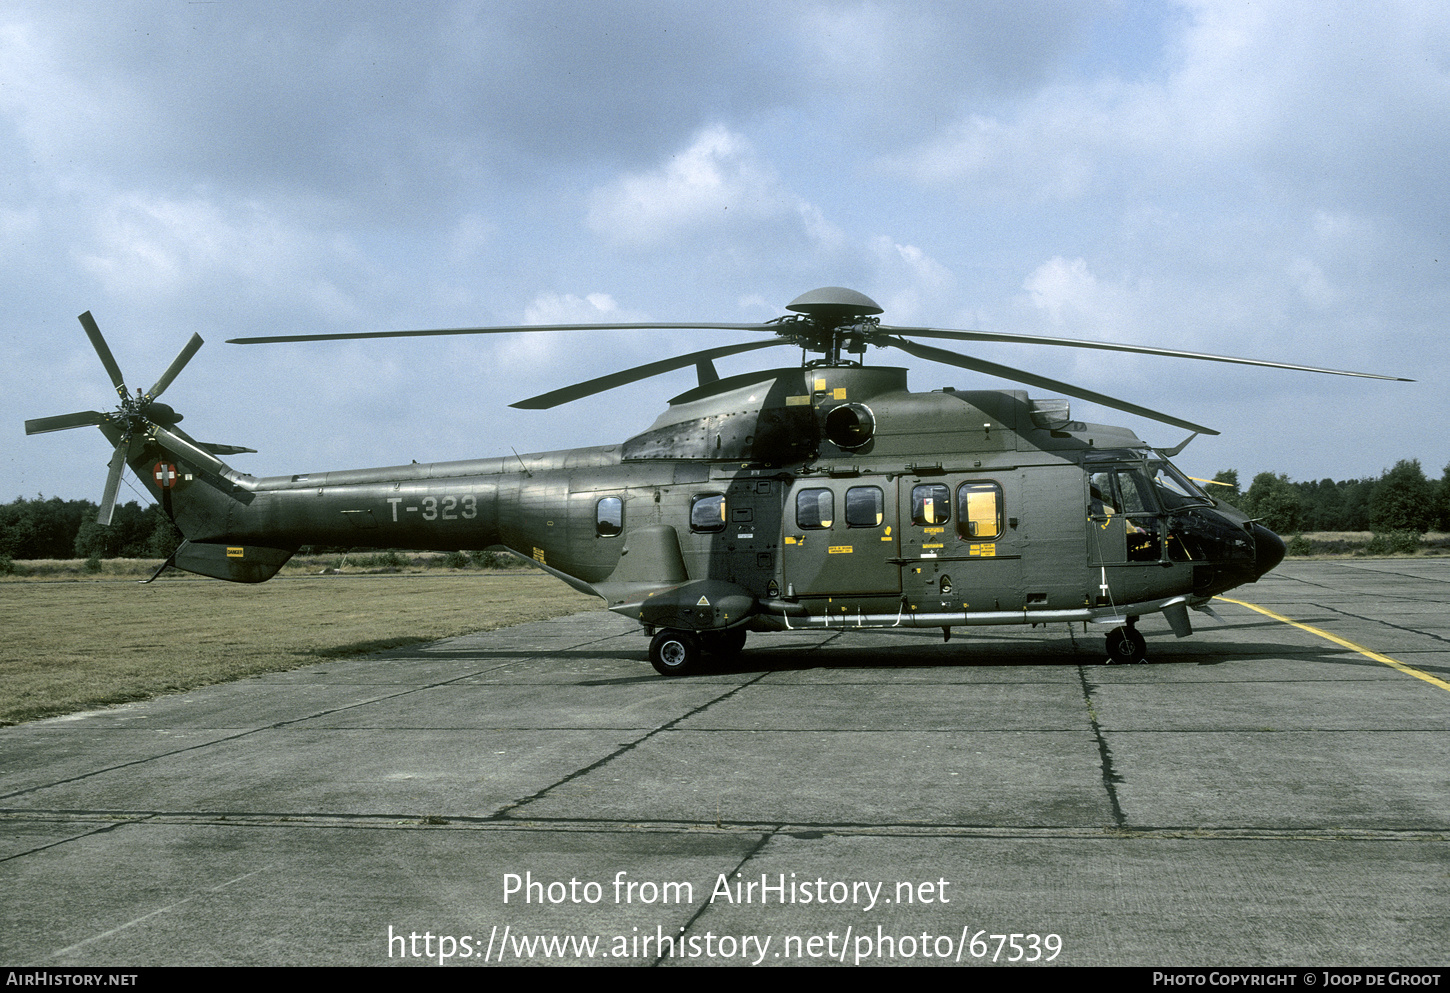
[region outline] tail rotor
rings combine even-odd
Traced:
[[[92,426],[109,428],[108,438],[119,434],[110,462],[96,523],[106,526],[111,522],[120,482],[126,463],[140,452],[147,438],[216,472],[226,467],[215,456],[171,429],[183,417],[168,405],[155,402],[202,346],[204,340],[195,333],[147,393],[137,390],[133,396],[127,389],[122,372],[90,312],[85,312],[78,317],[121,401],[114,412],[86,411],[28,420],[24,426],[28,435]]]

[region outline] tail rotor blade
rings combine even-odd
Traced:
[[[172,431],[158,425],[153,425],[152,430],[157,441],[164,447],[188,460],[203,466],[213,473],[221,473],[227,469],[226,465],[209,452]]]
[[[90,312],[88,311],[78,316],[82,325],[119,395],[124,398],[128,395],[122,373]]]
[[[104,423],[107,419],[106,415],[93,411],[85,411],[29,420],[25,422],[26,435],[29,435],[64,430],[73,428],[98,425]]]
[[[148,393],[149,398],[154,399],[160,396],[203,345],[203,340],[199,335],[194,333],[189,341],[158,380]]]
[[[102,526],[107,526],[111,523],[116,497],[130,446],[130,439],[123,439],[116,447],[109,464],[109,469],[101,503],[97,517],[97,523]]]

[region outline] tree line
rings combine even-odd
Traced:
[[[1281,535],[1329,531],[1369,531],[1380,534],[1450,530],[1450,465],[1439,481],[1428,480],[1417,460],[1401,460],[1377,478],[1292,482],[1285,474],[1259,473],[1245,492],[1241,490],[1236,469],[1220,471],[1207,489],[1210,495],[1234,505]],[[109,528],[96,524],[98,506],[90,501],[37,497],[0,505],[0,558],[12,560],[90,558],[166,558],[180,543],[181,535],[157,505],[142,507],[134,501],[116,506]]]
[[[111,526],[103,527],[96,523],[99,507],[91,501],[40,497],[30,500],[21,498],[0,506],[0,558],[10,559],[133,558],[166,558],[182,541],[180,534],[158,505],[143,507],[134,501],[115,506]]]
[[[1336,481],[1330,478],[1305,482],[1290,481],[1286,475],[1267,472],[1256,475],[1247,492],[1241,492],[1236,470],[1218,472],[1214,481],[1222,485],[1206,486],[1211,496],[1226,500],[1280,535],[1333,531],[1368,531],[1378,534],[1410,533],[1421,535],[1429,531],[1450,532],[1450,464],[1439,481],[1428,480],[1418,460],[1401,460],[1379,477]]]

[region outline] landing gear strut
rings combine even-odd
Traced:
[[[1146,660],[1146,642],[1142,634],[1136,630],[1137,617],[1130,616],[1127,620],[1126,626],[1113,629],[1107,636],[1108,664],[1130,664],[1141,663]]]
[[[701,646],[706,653],[721,658],[731,658],[742,652],[749,632],[742,626],[721,631],[704,632],[699,635]]]

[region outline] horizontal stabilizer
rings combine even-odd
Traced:
[[[196,574],[237,583],[261,583],[273,577],[295,552],[295,548],[275,548],[267,546],[215,544],[187,540],[176,550],[172,563],[175,567]]]

